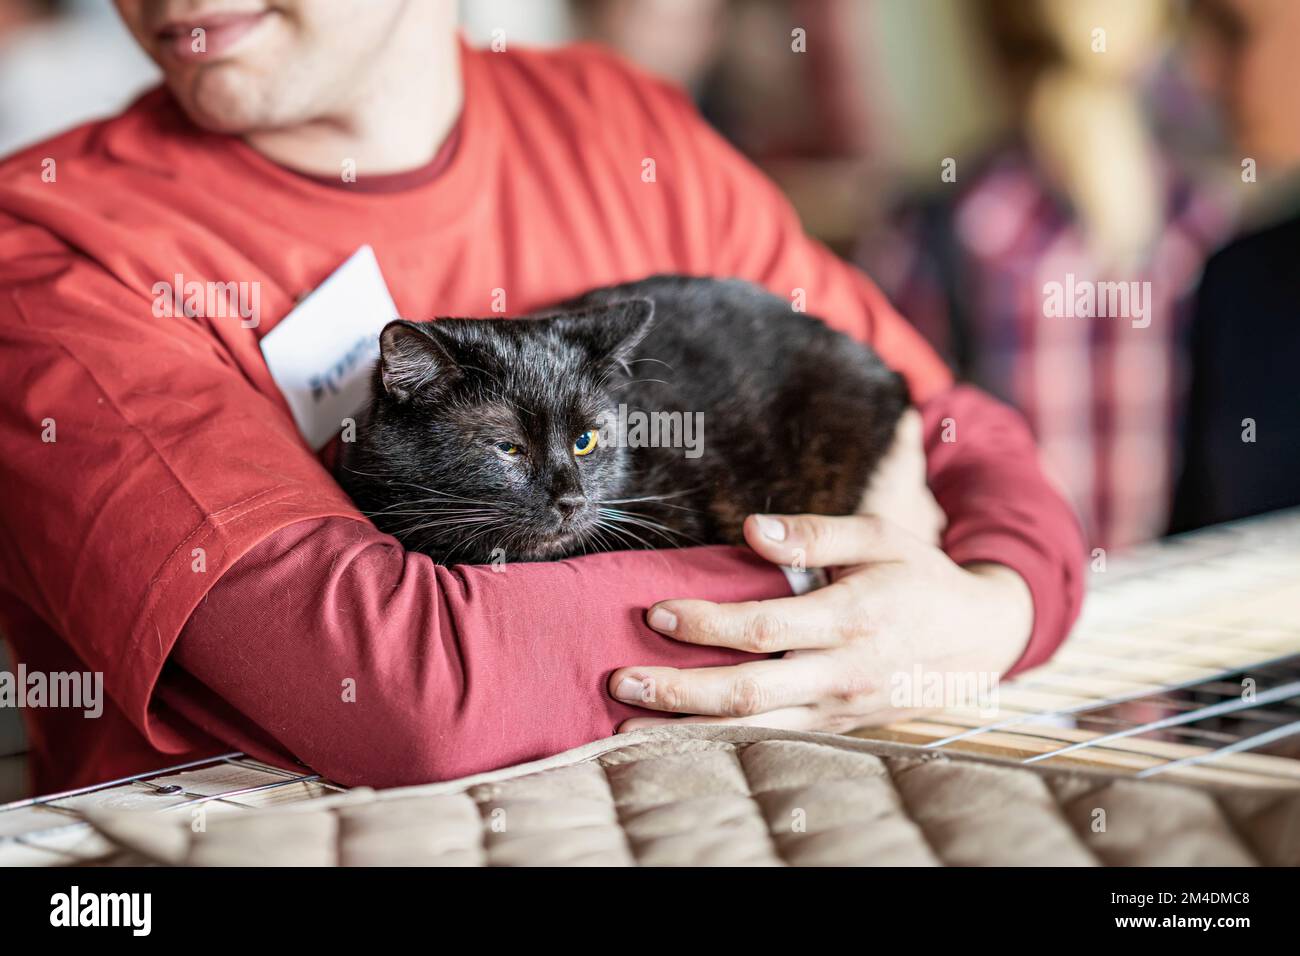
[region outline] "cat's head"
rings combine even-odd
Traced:
[[[345,451],[340,477],[345,486],[380,529],[398,536],[408,549],[423,551],[446,563],[541,560],[577,553],[596,535],[601,503],[618,496],[628,471],[627,450],[617,442],[602,441],[602,429],[616,414],[618,386],[627,379],[629,354],[650,329],[654,303],[637,299],[577,312],[532,319],[445,319],[430,323],[392,322],[382,331],[370,413]]]

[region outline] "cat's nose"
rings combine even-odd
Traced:
[[[554,506],[561,517],[566,519],[571,517],[585,507],[587,503],[586,497],[582,495],[564,495],[554,500]]]

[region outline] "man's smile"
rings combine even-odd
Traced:
[[[154,31],[160,54],[180,60],[216,59],[231,51],[270,17],[270,10],[243,12],[219,12],[191,15],[169,21]]]

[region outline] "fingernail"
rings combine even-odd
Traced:
[[[756,522],[761,533],[770,540],[779,541],[784,541],[786,537],[786,528],[780,520],[764,515],[755,515]]]
[[[630,703],[638,703],[642,702],[646,686],[640,681],[626,676],[620,682],[615,691],[615,697],[622,701]]]
[[[672,633],[676,630],[678,622],[677,616],[672,612],[664,608],[656,607],[650,613],[648,619],[649,626],[662,633]]]

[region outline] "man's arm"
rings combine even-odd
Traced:
[[[505,571],[436,568],[423,556],[407,554],[365,522],[302,442],[283,402],[252,387],[203,323],[223,319],[155,318],[150,301],[33,227],[0,223],[0,373],[13,392],[1,409],[0,583],[63,639],[91,671],[103,672],[105,691],[155,748],[176,753],[194,747],[192,725],[267,755],[296,758],[347,783],[400,783],[484,769],[607,735],[628,709],[601,696],[603,673],[632,658],[704,663],[734,658],[726,651],[688,652],[651,633],[642,622],[647,603],[680,590],[721,599],[774,597],[790,593],[781,573],[737,549],[605,555],[548,565],[508,565]],[[170,660],[165,699],[154,699],[159,676]],[[183,629],[186,637],[178,664],[171,651]],[[222,722],[241,733],[221,735]]]
[[[640,712],[599,692],[612,670],[629,660],[650,657],[670,666],[695,667],[740,662],[748,654],[669,642],[644,626],[644,609],[668,592],[740,600],[789,594],[785,579],[774,567],[736,548],[699,548],[678,552],[624,552],[542,564],[443,568],[357,520],[328,519],[295,524],[269,537],[233,566],[196,609],[180,638],[157,691],[161,702],[218,739],[270,758],[291,754],[338,782],[383,786],[449,778],[541,757],[611,734],[619,722]]]
[[[1021,415],[974,387],[957,387],[934,397],[923,408],[923,432],[927,461],[927,482],[949,521],[942,538],[942,548],[954,563],[965,566],[981,563],[1001,564],[1015,571],[1029,588],[1034,610],[1033,629],[1011,673],[1047,662],[1067,634],[1081,609],[1085,588],[1083,556],[1085,544],[1077,517],[1041,470],[1037,448]]]

